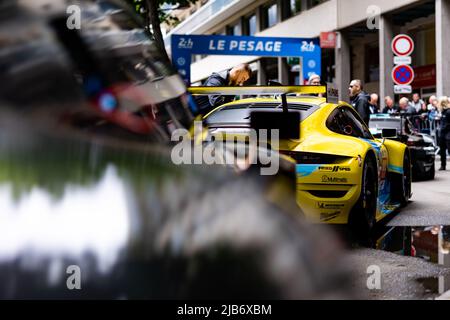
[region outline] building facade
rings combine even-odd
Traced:
[[[341,100],[347,100],[348,84],[353,77],[363,80],[366,92],[376,92],[383,96],[394,96],[393,82],[391,76],[394,56],[391,47],[391,41],[396,34],[405,33],[411,36],[415,43],[415,49],[411,57],[416,76],[412,85],[415,92],[420,92],[425,98],[431,94],[450,95],[450,0],[283,0],[210,0],[193,14],[168,33],[165,39],[168,51],[170,53],[170,34],[218,34],[314,38],[319,36],[321,32],[333,31],[337,33],[337,41],[335,49],[322,49],[322,81],[333,83],[339,88]],[[253,83],[264,84],[271,79],[276,79],[285,84],[300,84],[298,60],[286,58],[269,58],[253,56],[194,56],[191,68],[191,81],[195,83],[203,80],[213,71],[221,71],[243,62],[250,63],[254,72]]]

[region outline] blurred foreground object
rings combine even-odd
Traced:
[[[79,2],[83,16],[81,30],[65,30],[62,22],[66,17],[64,1],[54,1],[55,5],[39,7],[34,1],[20,1],[18,6],[7,7],[1,12],[0,35],[3,40],[0,51],[0,127],[0,299],[41,298],[89,299],[250,298],[320,299],[353,297],[338,240],[325,229],[308,225],[299,217],[295,199],[295,186],[287,174],[261,177],[253,167],[238,174],[223,166],[175,166],[170,159],[170,130],[189,126],[191,120],[180,78],[158,58],[158,52],[137,28],[139,24],[117,1]],[[79,289],[70,286],[72,270],[80,270]]]

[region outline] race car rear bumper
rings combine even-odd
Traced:
[[[307,165],[297,164],[297,203],[303,211],[308,219],[314,222],[321,222],[335,224],[347,224],[349,213],[359,198],[361,187],[361,170],[357,158],[350,158],[345,163],[320,165]]]

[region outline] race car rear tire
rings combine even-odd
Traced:
[[[411,193],[411,163],[410,158],[407,152],[405,152],[403,163],[403,174],[394,174],[392,178],[392,189],[393,191],[392,196],[393,200],[400,203],[402,207],[406,206],[410,197]]]
[[[353,208],[349,218],[349,227],[351,234],[351,238],[360,245],[371,247],[373,246],[373,241],[372,237],[374,228],[376,223],[377,197],[378,193],[377,180],[378,180],[376,166],[373,159],[369,156],[364,163],[362,176],[361,193],[358,201]]]

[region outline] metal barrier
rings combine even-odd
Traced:
[[[418,132],[428,134],[433,137],[434,140],[437,146],[439,145],[438,137],[439,131],[440,122],[440,118],[435,117],[431,118],[429,114],[424,114],[422,115],[418,115],[410,116],[411,123]]]

